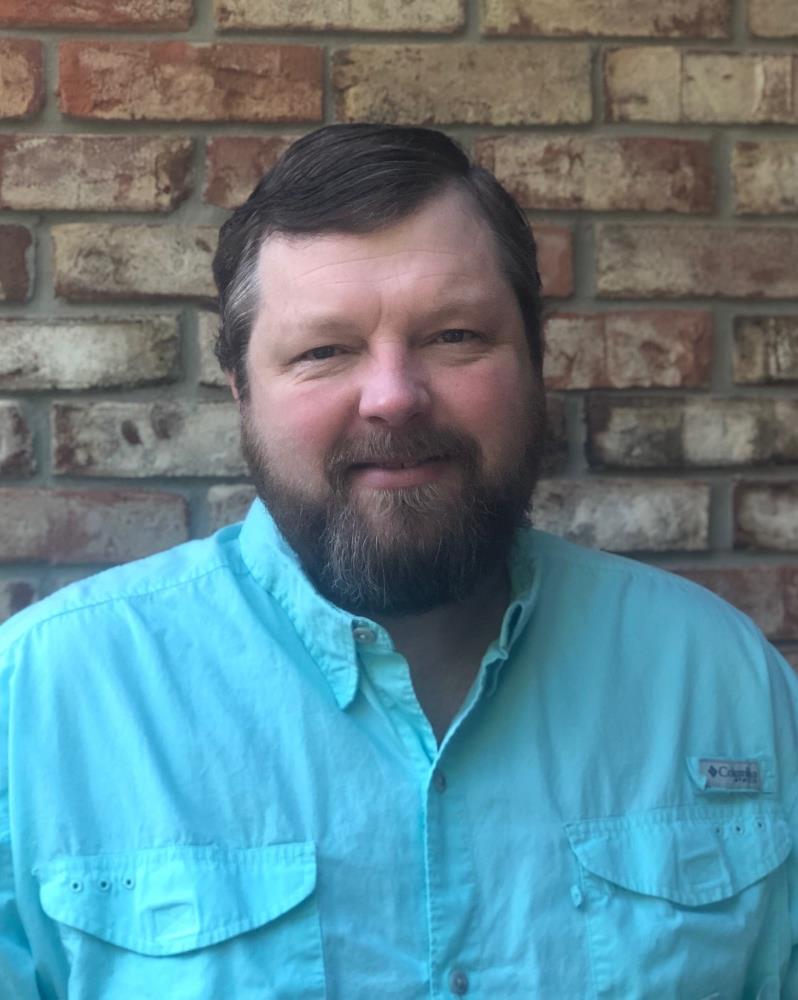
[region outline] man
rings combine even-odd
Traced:
[[[299,139],[223,228],[216,263],[221,320],[218,354],[241,412],[243,442],[260,498],[242,525],[74,586],[15,618],[2,632],[3,708],[8,721],[8,793],[3,806],[2,995],[17,998],[283,998],[772,997],[798,995],[798,867],[791,841],[796,829],[798,694],[790,669],[748,620],[700,588],[651,568],[577,547],[522,526],[544,441],[539,291],[533,241],[522,215],[496,181],[438,132],[375,126],[336,126]]]

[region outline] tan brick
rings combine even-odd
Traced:
[[[604,59],[605,116],[611,121],[679,122],[681,113],[680,89],[681,59],[680,50],[668,47],[631,47],[607,50]]]
[[[757,398],[723,399],[691,398],[683,399],[598,397],[587,401],[588,459],[592,466],[627,468],[670,468],[749,465],[798,461],[798,400]]]
[[[735,533],[735,545],[745,547],[798,552],[798,482],[780,482],[743,482],[736,485],[734,493]]]
[[[219,29],[338,30],[380,32],[455,32],[465,25],[464,0],[403,0],[402,4],[389,0],[301,0],[288,3],[283,0],[215,0],[216,23]]]
[[[793,213],[798,211],[798,140],[763,140],[758,142],[748,141],[734,143],[731,160],[734,189],[735,211],[739,214],[766,214]]]
[[[15,225],[0,225],[0,301],[23,302],[29,298],[32,287],[32,280],[28,260],[32,244],[32,235],[26,227]]]
[[[564,536],[577,543],[618,552],[649,551],[694,551],[708,548],[709,505],[710,491],[706,483],[663,480],[600,479],[572,480],[541,480],[533,501],[533,520],[536,527]]]
[[[604,297],[644,297],[724,296],[736,298],[788,298],[798,295],[798,228],[792,227],[643,224],[608,224],[597,225],[597,293]]]
[[[760,37],[776,37],[781,38],[798,37],[798,4],[793,0],[748,0],[748,23],[751,34]]]
[[[344,121],[378,121],[419,124],[538,124],[583,123],[591,120],[590,55],[587,45],[569,44],[524,46],[511,44],[476,45],[447,43],[421,46],[403,45],[366,45],[336,51],[333,61],[333,84],[336,94],[337,117]]]
[[[158,28],[164,30],[182,30],[189,26],[192,14],[193,0],[4,0],[0,12],[0,26],[13,27],[89,27],[93,28],[120,27],[131,29]]]
[[[760,565],[756,566],[674,568],[675,571],[712,591],[751,617],[770,640],[798,639],[798,567],[786,565]]]
[[[560,0],[483,0],[483,32],[487,34],[505,34],[530,36],[583,35],[597,36],[725,38],[729,36],[730,18],[730,0],[637,0],[633,3],[620,3],[616,0],[593,0],[589,2],[564,3]]]
[[[33,452],[33,440],[31,432],[22,410],[15,402],[0,402],[0,475],[23,476],[32,474],[35,470],[36,465]]]
[[[508,135],[477,140],[475,153],[480,163],[492,170],[523,207],[534,209],[590,210],[601,211],[627,210],[636,211],[709,212],[713,206],[713,172],[710,143],[704,141],[649,137],[558,136]]]
[[[117,319],[0,319],[0,388],[7,390],[83,389],[130,386],[174,380],[179,372],[180,341],[177,317],[149,315],[140,317],[121,317]]]
[[[299,135],[298,134],[261,137],[239,137],[221,136],[210,139],[207,148],[204,201],[230,209],[237,207],[245,201],[266,172],[273,167],[279,157]]]
[[[36,114],[42,108],[44,101],[43,47],[41,42],[28,39],[0,38],[0,118],[25,118]]]
[[[183,497],[172,494],[117,490],[91,491],[0,488],[0,507],[4,515],[0,520],[0,562],[41,561],[52,563],[115,563],[142,557],[187,539],[187,506]]]
[[[215,355],[214,348],[218,333],[219,322],[217,313],[200,312],[198,316],[198,334],[200,365],[199,382],[204,385],[220,387],[227,387],[228,383]]]
[[[734,382],[738,384],[768,384],[798,382],[798,315],[786,316],[741,316],[735,318],[732,361]]]
[[[243,520],[255,497],[254,487],[246,484],[224,485],[214,486],[209,489],[207,494],[209,522],[209,531],[214,532],[227,525]]]
[[[798,121],[798,110],[794,105],[794,59],[789,54],[771,53],[756,53],[688,52],[683,55],[682,80],[682,120],[689,122],[723,123],[727,122],[760,123]]]
[[[214,298],[216,292],[210,267],[219,231],[213,226],[175,226],[121,225],[110,223],[76,223],[53,226],[55,293],[64,298],[76,301],[98,301],[120,299],[166,298]]]
[[[535,223],[533,227],[538,250],[538,266],[541,279],[543,295],[548,298],[568,298],[574,291],[573,234],[568,227],[551,224],[541,224]]]
[[[190,193],[193,144],[189,139],[122,136],[62,135],[53,136],[16,135],[0,137],[0,207],[26,211],[52,210],[121,211],[170,211]]]
[[[233,403],[191,403],[174,401],[170,402],[135,402],[57,403],[53,405],[53,467],[56,474],[133,477],[154,476],[238,476],[247,473],[240,451],[238,412]]]
[[[712,350],[712,315],[708,312],[664,310],[598,314],[553,314],[546,323],[546,356],[544,368],[547,388],[559,390],[601,388],[658,387],[666,388],[703,386],[709,384]]]
[[[6,620],[16,613],[29,605],[35,600],[36,596],[33,586],[25,580],[5,580],[0,583],[0,623]]]
[[[59,52],[60,105],[63,113],[72,117],[111,120],[185,121],[209,122],[250,121],[254,122],[321,121],[323,53],[321,47],[265,44],[194,44],[174,42],[84,41],[62,41]]]

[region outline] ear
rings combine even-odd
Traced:
[[[224,374],[229,386],[234,399],[236,403],[240,404],[240,397],[238,388],[236,382],[234,371],[225,370]]]

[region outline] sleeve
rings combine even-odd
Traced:
[[[0,916],[0,997],[16,1000],[39,1000],[40,994],[37,987],[33,956],[20,919],[17,907],[9,806],[9,780],[10,700],[9,693],[11,669],[0,657]]]

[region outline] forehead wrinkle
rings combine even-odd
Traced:
[[[330,268],[338,268],[353,265],[383,261],[410,254],[415,255],[428,255],[432,257],[448,257],[458,260],[467,260],[471,263],[471,257],[464,258],[462,254],[454,251],[403,248],[394,252],[381,254],[368,254],[358,257],[349,257],[328,261],[314,266],[300,272],[295,276],[299,280]],[[391,274],[385,277],[389,279],[400,275]],[[452,273],[444,271],[440,274]],[[416,269],[409,269],[411,272]]]

